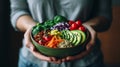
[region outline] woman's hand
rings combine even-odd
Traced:
[[[95,44],[96,37],[96,33],[93,28],[89,25],[85,24],[83,24],[89,31],[91,35],[91,39],[87,45],[86,46],[86,50],[77,55],[73,56],[69,56],[60,60],[62,60],[62,62],[71,61],[75,60],[80,59],[89,54]]]
[[[27,29],[24,35],[26,47],[28,47],[31,53],[36,57],[41,60],[50,62],[59,64],[60,62],[61,64],[61,60],[59,60],[54,57],[48,57],[44,55],[37,51],[36,50],[34,46],[31,42],[30,36],[31,28],[30,28],[28,29]]]

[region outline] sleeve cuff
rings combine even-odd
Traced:
[[[16,26],[17,21],[20,16],[25,15],[30,15],[28,14],[30,13],[21,11],[18,13],[14,14],[14,16],[11,15],[11,23],[13,27],[17,32],[18,30]]]

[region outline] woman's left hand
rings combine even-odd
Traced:
[[[81,53],[74,56],[69,56],[65,58],[61,59],[63,63],[64,62],[77,60],[82,58],[90,53],[95,44],[96,37],[97,35],[95,31],[90,25],[84,24],[83,25],[89,30],[91,37],[91,38],[89,42],[86,46],[86,50],[82,52]]]

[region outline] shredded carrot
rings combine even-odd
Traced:
[[[58,36],[53,36],[51,40],[46,44],[47,47],[56,48],[59,43],[63,41],[63,39],[62,39]]]
[[[55,36],[53,36],[51,40],[48,42],[47,46],[51,46],[49,45],[53,44],[54,40],[55,40]]]

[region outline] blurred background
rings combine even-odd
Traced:
[[[9,0],[0,0],[0,67],[17,67],[18,55],[19,49],[21,46],[21,42],[23,35],[23,33],[17,32],[12,28],[10,21],[10,8],[9,4],[10,6]],[[120,29],[119,31],[120,27],[120,0],[113,0],[112,3],[113,18],[112,25],[108,31],[101,33],[98,34],[98,35],[102,42],[102,46],[101,48],[103,52],[104,56],[104,61],[107,67],[120,67]]]

